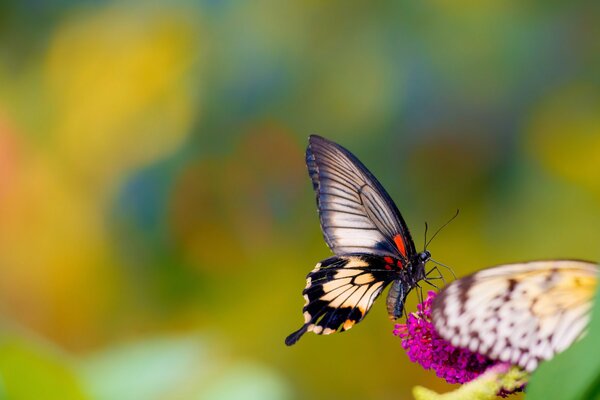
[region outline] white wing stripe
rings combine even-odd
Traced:
[[[311,136],[307,150],[307,165],[316,192],[322,229],[327,243],[335,254],[346,254],[361,249],[366,252],[380,256],[391,256],[398,259],[402,257],[394,242],[394,237],[399,234],[403,238],[407,256],[412,257],[416,252],[413,242],[397,209],[389,196],[373,175],[349,152],[340,146],[317,136]]]

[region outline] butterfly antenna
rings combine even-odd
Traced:
[[[459,213],[459,209],[458,208],[454,216],[451,218],[437,230],[431,238],[427,241],[425,245],[425,249],[427,248],[430,243],[437,235],[440,231],[444,228],[457,217]]]
[[[427,236],[428,228],[428,224],[429,223],[425,222],[425,228],[424,237],[424,241],[423,243],[427,244]],[[426,244],[424,250],[425,251],[426,249]]]
[[[457,278],[452,268],[442,263],[436,261],[432,259],[429,261],[431,261],[436,264],[449,270],[452,275],[455,281]]]

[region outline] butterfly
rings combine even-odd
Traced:
[[[592,262],[572,260],[553,260],[510,264],[485,269],[450,283],[434,299],[432,307],[432,320],[438,334],[456,347],[466,348],[495,360],[507,362],[532,372],[541,361],[547,360],[568,347],[584,333],[588,323],[599,272],[598,265]]]
[[[398,209],[384,188],[368,169],[350,152],[338,144],[316,135],[311,135],[306,152],[306,162],[316,195],[321,228],[326,243],[335,255],[322,261],[308,274],[306,287],[303,292],[305,303],[303,308],[304,322],[301,328],[289,335],[284,342],[289,346],[295,344],[305,332],[327,335],[339,331],[346,331],[365,317],[375,300],[387,285],[392,284],[387,299],[388,314],[394,319],[402,316],[405,300],[408,294],[422,280],[427,278],[425,266],[432,256],[427,250],[418,253],[407,226]]]

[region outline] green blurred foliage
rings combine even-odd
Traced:
[[[0,399],[47,399],[82,400],[87,399],[75,372],[74,363],[58,351],[45,346],[32,344],[20,337],[3,333],[0,339],[0,375],[2,379],[2,386],[0,390]]]
[[[569,349],[563,353],[559,354],[551,361],[541,365],[534,375],[528,389],[528,399],[539,399],[558,398],[566,400],[573,400],[596,399],[600,398],[600,348],[598,344],[600,336],[600,307],[594,307],[589,328],[582,340],[576,343]],[[596,305],[600,300],[600,290],[598,290],[595,297]]]
[[[596,240],[600,232],[600,118],[598,5],[587,1],[530,3],[514,1],[331,2],[262,0],[250,2],[228,0],[124,2],[62,0],[58,2],[0,2],[0,311],[3,324],[0,393],[11,399],[40,398],[35,389],[83,399],[144,398],[238,398],[242,392],[260,398],[408,398],[414,384],[442,391],[450,387],[408,361],[380,303],[352,332],[323,338],[309,335],[293,348],[285,348],[282,339],[302,322],[304,275],[320,260],[330,255],[320,233],[312,189],[304,167],[304,149],[309,133],[319,133],[348,147],[372,170],[395,199],[421,248],[424,220],[438,227],[459,208],[462,214],[430,246],[435,259],[452,266],[459,276],[496,263],[555,257],[599,259]]]

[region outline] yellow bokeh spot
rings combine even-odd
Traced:
[[[188,11],[168,8],[152,11],[143,8],[111,6],[82,9],[64,20],[51,38],[41,71],[44,85],[37,90],[47,133],[21,135],[1,114],[0,129],[0,177],[4,178],[0,187],[0,299],[3,313],[19,323],[71,348],[86,348],[103,340],[104,326],[124,296],[122,269],[111,242],[106,217],[112,194],[127,177],[137,169],[171,154],[181,146],[199,112],[196,95],[201,52],[197,22]]]
[[[21,323],[73,347],[85,346],[87,341],[96,341],[102,319],[112,305],[114,292],[118,287],[105,233],[102,215],[98,210],[98,204],[88,197],[64,174],[57,173],[61,169],[47,157],[30,157],[27,163],[21,164],[16,183],[0,200],[0,302],[3,306],[3,312]]]
[[[528,149],[546,168],[557,175],[590,189],[600,195],[600,96],[587,86],[580,85],[567,87],[557,91],[551,95],[536,108],[529,126]]]
[[[190,129],[193,117],[197,116],[198,108],[191,93],[195,93],[194,67],[198,67],[199,33],[191,18],[181,11],[162,9],[160,13],[134,8],[113,7],[90,14],[76,15],[60,28],[51,42],[46,62],[45,74],[56,117],[55,133],[57,152],[85,176],[113,177],[127,168],[137,167],[170,153],[180,145]]]

